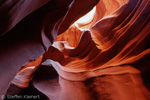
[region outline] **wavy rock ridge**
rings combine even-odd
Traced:
[[[4,94],[8,95],[13,94],[19,94],[23,95],[28,88],[34,87],[34,91],[38,91],[39,94],[50,100],[150,100],[150,80],[149,76],[150,69],[150,65],[149,61],[150,57],[150,50],[149,46],[150,40],[150,1],[148,0],[94,0],[64,0],[36,1],[35,6],[31,8],[23,14],[22,13],[26,7],[30,7],[30,2],[21,1],[13,3],[6,0],[6,2],[1,2],[1,8],[5,7],[7,13],[0,17],[0,20],[5,18],[7,16],[3,23],[6,24],[0,29],[1,37],[0,36],[1,46],[0,66],[0,79],[3,81],[0,84],[0,95]],[[85,23],[76,23],[74,22],[91,10],[95,5],[96,9],[93,18]],[[13,9],[17,9],[14,14],[8,13],[13,11]],[[23,5],[25,5],[23,9],[17,10]],[[17,4],[19,8],[16,8]]]

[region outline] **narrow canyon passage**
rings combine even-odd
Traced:
[[[35,0],[5,0],[7,1],[0,0],[0,52],[0,93],[1,97],[0,100],[28,100],[26,99],[33,100],[150,100],[150,45],[150,0]]]

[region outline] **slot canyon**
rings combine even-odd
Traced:
[[[150,0],[0,0],[0,96],[0,100],[150,100]]]

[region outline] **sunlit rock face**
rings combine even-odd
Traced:
[[[31,1],[25,0],[14,1],[10,0],[6,0],[4,1],[0,1],[1,8],[0,9],[0,19],[2,20],[0,32],[1,32],[0,43],[1,48],[0,49],[1,52],[0,57],[0,70],[0,78],[2,82],[0,84],[0,95],[5,94],[6,91],[9,86],[10,83],[13,79],[22,66],[26,65],[28,62],[33,61],[37,59],[48,50],[48,49],[52,44],[56,38],[57,34],[60,34],[68,29],[68,27],[72,24],[79,18],[85,14],[95,6],[99,1],[100,0],[81,0],[83,1],[77,0],[35,0],[29,0]],[[83,6],[79,6],[85,4],[87,5]],[[76,8],[78,5],[78,9],[76,9]],[[5,74],[8,73],[10,74]],[[33,4],[34,1],[34,5]]]
[[[150,0],[69,0],[37,0],[34,5],[31,5],[32,2],[18,1],[13,3],[12,1],[7,0],[1,3],[0,13],[5,13],[0,18],[4,24],[0,29],[1,35],[0,39],[1,43],[0,69],[0,77],[2,82],[0,84],[0,94],[13,95],[26,95],[24,94],[33,95],[39,95],[41,100],[150,100],[150,61],[149,63],[150,55],[150,50],[149,46],[150,40]],[[6,100],[9,100],[6,95]],[[26,99],[25,97],[20,100]]]

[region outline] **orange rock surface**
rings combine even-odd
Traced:
[[[38,0],[32,5],[33,0],[29,1],[24,1],[10,2],[7,0],[1,3],[0,10],[0,21],[4,24],[0,24],[0,35],[1,33],[0,42],[1,47],[0,50],[0,77],[1,81],[0,86],[0,95],[6,95],[6,100],[8,95],[24,95],[28,92],[28,95],[40,95],[40,100],[115,100],[150,100],[150,45],[149,47],[150,39],[150,0],[73,0]]]

